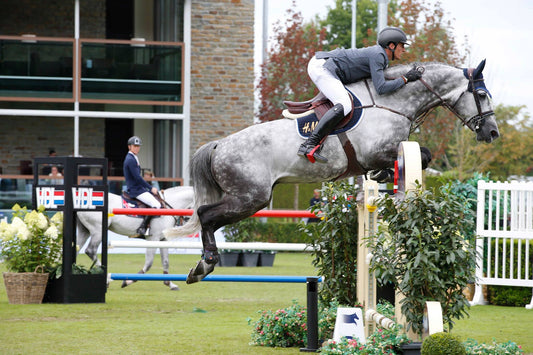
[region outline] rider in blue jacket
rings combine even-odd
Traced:
[[[367,48],[338,49],[328,52],[317,52],[308,65],[308,74],[322,94],[330,100],[334,106],[324,114],[310,136],[299,148],[298,155],[308,158],[311,162],[315,160],[326,163],[327,159],[319,154],[320,143],[352,109],[351,99],[344,85],[356,82],[365,78],[371,78],[377,92],[381,95],[392,92],[404,86],[408,83],[420,79],[422,74],[414,68],[401,77],[391,80],[385,80],[384,71],[389,64],[389,60],[400,59],[405,50],[404,45],[408,44],[406,35],[401,29],[394,27],[387,27],[378,34],[378,44]]]
[[[123,171],[127,187],[126,191],[131,197],[139,200],[152,208],[161,208],[161,204],[155,197],[158,193],[158,189],[154,187],[144,180],[141,175],[141,167],[137,155],[139,153],[142,142],[140,138],[136,136],[134,136],[128,139],[128,152],[125,158],[123,166]],[[146,231],[150,221],[153,216],[144,216],[143,222],[137,231],[137,234],[130,237],[146,238]]]

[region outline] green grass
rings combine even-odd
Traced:
[[[493,339],[500,343],[509,341],[513,341],[522,347],[525,353],[529,354],[533,354],[533,338],[532,334],[533,324],[533,310],[528,310],[523,307],[511,307],[493,306],[489,305],[487,306],[474,306],[469,309],[469,313],[470,317],[456,322],[452,330],[454,334],[459,336],[464,340],[471,338],[483,343],[492,343]]]
[[[286,308],[296,299],[301,305],[306,305],[306,286],[302,284],[250,283],[228,283],[206,282],[190,285],[178,281],[181,291],[171,291],[161,282],[154,281],[138,282],[122,290],[120,280],[110,283],[105,304],[67,304],[9,305],[3,283],[0,286],[0,354],[237,354],[300,354],[297,348],[284,349],[249,346],[251,329],[246,318],[258,319],[258,310]],[[523,346],[526,352],[533,352],[533,341],[530,335],[533,324],[533,311],[517,308],[486,306],[477,306],[470,309],[471,318],[457,322],[452,332],[464,338],[473,338],[479,341],[490,341],[494,338],[501,342],[511,340]],[[295,253],[278,253],[273,267],[255,268],[216,268],[215,274],[316,275],[310,255]],[[144,254],[110,254],[109,259],[109,271],[114,272],[138,272],[144,261]],[[171,255],[171,273],[185,273],[198,261],[199,255]],[[161,272],[160,264],[157,258],[151,273]],[[80,261],[85,261],[86,256],[80,256]]]

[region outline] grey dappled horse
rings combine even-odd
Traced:
[[[98,264],[97,250],[102,241],[101,213],[97,212],[77,212],[77,225],[78,229],[77,238],[77,244],[83,246],[90,237],[86,250],[86,254],[94,261]],[[164,190],[163,195],[165,200],[171,208],[182,209],[192,207],[194,198],[193,188],[189,186],[183,187],[175,187]],[[124,215],[116,215],[108,218],[108,229],[118,234],[128,236],[135,234],[143,219]],[[163,231],[178,224],[179,217],[169,216],[160,216],[151,220],[150,225],[150,236],[146,239],[154,241],[159,241],[164,239]],[[142,269],[139,273],[145,273],[151,268],[154,258],[156,252],[156,248],[146,248],[145,263]],[[122,208],[122,197],[116,194],[108,193],[108,200],[109,210],[111,213],[114,208]],[[168,248],[160,248],[161,261],[164,273],[168,273],[169,267]],[[165,285],[169,286],[172,290],[179,290],[178,286],[171,282],[166,281]],[[121,287],[125,287],[134,282],[132,281],[124,281]]]
[[[190,270],[187,283],[197,282],[213,271],[218,255],[214,234],[217,229],[245,218],[268,205],[274,185],[280,183],[304,183],[319,182],[363,174],[371,170],[380,170],[393,167],[400,141],[407,141],[413,125],[430,110],[437,106],[445,106],[476,134],[478,141],[491,142],[499,136],[491,101],[482,76],[484,61],[475,69],[461,69],[438,63],[426,63],[422,65],[424,72],[422,79],[412,83],[393,93],[379,96],[372,84],[368,85],[363,81],[348,86],[366,108],[358,125],[345,133],[356,153],[357,162],[351,162],[352,169],[348,169],[349,164],[340,137],[330,136],[323,142],[322,154],[330,160],[327,164],[311,163],[295,154],[303,140],[296,131],[294,119],[282,119],[251,126],[227,137],[204,145],[192,156],[190,172],[195,194],[195,213],[184,226],[165,231],[166,236],[171,238],[190,234],[202,229],[203,255],[196,267]],[[409,66],[395,66],[386,71],[386,77],[397,77],[409,70]]]

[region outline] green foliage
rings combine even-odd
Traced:
[[[446,332],[439,332],[431,335],[423,340],[421,351],[421,355],[466,355],[466,350],[464,345],[458,337]]]
[[[533,265],[533,240],[524,240],[516,239],[518,240],[500,239],[496,240],[492,237],[490,246],[491,254],[491,272],[496,270],[496,258],[498,258],[498,270],[497,277],[502,278],[515,278],[517,279],[524,278],[526,274],[526,259],[529,265]],[[517,266],[511,265],[510,255],[511,257],[511,250],[513,261],[522,260],[521,266],[520,270]],[[504,276],[502,261],[505,260],[505,274]],[[528,270],[531,274],[531,269],[529,266]],[[526,252],[529,252],[528,256],[526,257]],[[485,248],[487,249],[487,244],[485,244]],[[486,254],[489,250],[485,250]]]
[[[351,48],[352,26],[352,0],[336,0],[334,8],[329,8],[326,18],[320,22],[320,25],[328,28],[327,38],[329,50],[335,47]],[[378,6],[376,1],[370,0],[358,0],[356,5],[357,7],[356,16],[356,47],[360,48],[366,46],[375,44],[377,35],[375,31],[377,27],[377,12]],[[391,8],[397,1],[393,1],[389,5]]]
[[[293,305],[285,309],[258,311],[261,315],[259,319],[254,325],[254,329],[251,335],[252,341],[256,345],[272,347],[301,347],[305,345],[307,330],[306,319],[307,321],[306,308],[293,301]],[[252,322],[249,319],[249,324]]]
[[[0,257],[6,265],[9,271],[14,272],[34,272],[37,267],[42,267],[45,272],[49,272],[57,266],[61,259],[62,253],[62,246],[63,220],[62,213],[58,212],[51,218],[44,214],[44,207],[42,206],[36,211],[29,212],[26,207],[22,208],[17,204],[13,208],[13,216],[11,224],[3,220],[0,224]]]
[[[311,184],[276,184],[273,190],[272,205],[272,209],[294,209],[305,210],[309,208],[309,203],[315,189],[321,189],[322,185],[321,183],[315,183]],[[297,207],[295,204],[295,198],[297,201]]]
[[[374,251],[370,269],[376,272],[376,277],[380,283],[393,282],[405,296],[401,303],[401,309],[407,320],[407,329],[412,328],[415,333],[422,334],[422,320],[426,301],[440,301],[443,311],[443,320],[451,329],[453,325],[452,318],[461,318],[467,315],[466,308],[470,306],[462,292],[474,270],[474,245],[468,242],[465,237],[472,223],[472,219],[467,216],[468,211],[465,200],[452,194],[450,185],[445,185],[438,196],[418,186],[416,190],[410,191],[402,202],[386,196],[379,201],[378,205],[382,212],[384,222],[379,227],[376,235],[366,243]]]
[[[467,354],[492,355],[518,355],[524,353],[520,346],[513,342],[509,341],[502,343],[497,343],[494,339],[491,344],[479,343],[473,339],[469,339],[464,343],[465,345]]]
[[[338,306],[339,308],[339,303],[335,299],[326,304],[319,303],[318,327],[319,331],[319,339],[329,339],[333,337],[334,330],[336,321],[337,311]]]
[[[320,349],[320,354],[357,354],[372,355],[387,354],[392,355],[397,354],[401,354],[400,346],[409,343],[409,339],[407,337],[401,330],[401,326],[396,326],[389,330],[378,328],[367,339],[366,343],[364,344],[359,343],[357,339],[350,339],[342,338],[340,342],[337,342],[330,340],[323,345]]]
[[[276,222],[275,219],[267,222],[263,222],[258,218],[252,217],[223,227],[227,242],[252,242],[305,243],[307,236],[300,229],[300,224],[292,222]]]
[[[358,245],[357,232],[358,234],[357,205],[354,198],[357,192],[354,186],[345,181],[333,183],[325,183],[322,191],[322,196],[327,202],[322,205],[316,204],[311,210],[316,213],[321,212],[324,218],[319,222],[301,226],[308,236],[308,243],[317,247],[313,252],[313,265],[317,267],[319,275],[323,275],[326,279],[321,283],[319,296],[322,302],[326,304],[335,298],[339,303],[351,306],[356,305],[356,261]]]
[[[488,287],[490,303],[494,305],[505,306],[523,307],[530,302],[532,293],[530,287],[499,286],[490,285]]]

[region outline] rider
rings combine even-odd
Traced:
[[[315,160],[326,163],[328,159],[318,154],[320,143],[352,109],[351,99],[344,85],[356,82],[362,79],[371,77],[377,92],[381,95],[390,93],[404,86],[408,83],[420,79],[422,74],[413,68],[401,77],[391,80],[385,80],[384,71],[387,67],[390,60],[400,59],[405,51],[404,46],[408,44],[406,35],[403,30],[395,27],[385,27],[378,35],[378,44],[373,46],[359,49],[355,48],[349,49],[338,49],[328,52],[317,52],[308,64],[308,74],[317,87],[334,105],[330,110],[325,113],[309,137],[300,147],[297,154],[308,158],[313,164]]]
[[[161,204],[155,197],[158,193],[158,189],[147,182],[141,177],[141,169],[137,154],[139,153],[142,142],[140,138],[136,136],[133,136],[128,139],[128,152],[124,161],[123,168],[124,176],[126,180],[127,192],[131,197],[139,200],[152,208],[161,208]],[[152,216],[145,216],[141,225],[138,229],[136,235],[130,236],[132,237],[145,238],[147,228]]]

